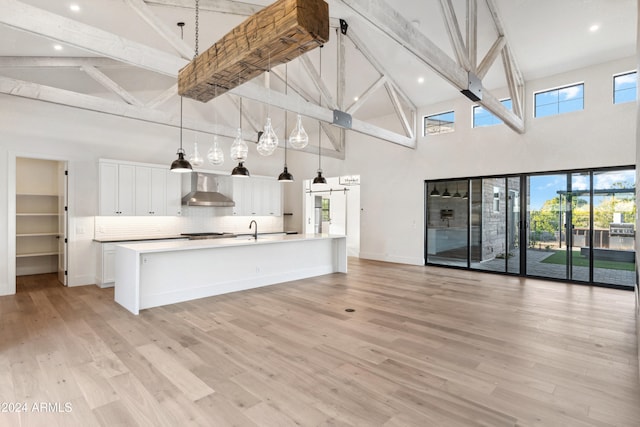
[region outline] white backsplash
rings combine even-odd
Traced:
[[[250,234],[249,225],[251,220],[257,220],[259,233],[283,232],[283,216],[257,216],[245,217],[231,216],[231,208],[190,207],[184,206],[181,217],[128,216],[130,217],[100,216],[95,218],[94,238],[98,239],[115,238],[127,238],[172,236],[190,232],[228,232],[238,234]]]

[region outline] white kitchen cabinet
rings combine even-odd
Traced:
[[[186,239],[169,239],[147,240],[125,241],[99,243],[96,253],[96,285],[102,288],[112,287],[114,286],[116,270],[116,246],[123,244],[138,243],[161,242],[181,240],[189,240],[185,238]]]
[[[233,178],[233,199],[236,205],[233,209],[233,215],[240,216],[282,216],[282,200],[281,185],[277,180],[266,178],[259,178]]]
[[[101,162],[99,165],[99,214],[105,216],[123,215],[135,215],[135,167],[132,165],[107,162]]]
[[[166,215],[173,216],[178,216],[182,215],[182,210],[181,195],[182,191],[181,187],[182,177],[183,174],[166,171]]]
[[[140,216],[162,216],[166,215],[167,169],[139,166],[135,166],[135,215]]]

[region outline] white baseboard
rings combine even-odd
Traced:
[[[363,259],[367,259],[388,262],[404,264],[413,265],[421,265],[421,266],[425,264],[424,258],[412,257],[405,257],[395,256],[387,254],[374,253],[368,252],[360,252],[359,257]]]

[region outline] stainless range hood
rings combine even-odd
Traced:
[[[219,192],[219,181],[220,177],[216,175],[197,172],[194,172],[185,178],[189,179],[188,193],[182,198],[182,204],[190,206],[228,207],[232,207],[236,204],[233,200]]]

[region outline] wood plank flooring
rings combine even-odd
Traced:
[[[52,275],[19,277],[17,295],[0,297],[0,404],[26,404],[27,412],[0,412],[0,426],[498,426],[640,426],[640,406],[633,292],[428,267],[410,266],[349,259],[349,274],[335,274],[142,311],[139,316],[132,315],[113,302],[113,290],[94,287],[63,288]]]

